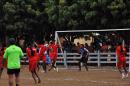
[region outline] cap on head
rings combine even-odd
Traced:
[[[10,38],[9,40],[9,44],[15,44],[15,39],[14,38]]]

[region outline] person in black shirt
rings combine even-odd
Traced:
[[[86,71],[88,71],[87,62],[88,62],[89,52],[84,46],[85,45],[81,44],[80,52],[81,56],[81,59],[79,61],[79,71],[81,71],[81,63],[83,63],[84,67],[85,65]]]

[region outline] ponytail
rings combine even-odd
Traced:
[[[33,51],[32,47],[29,47],[31,51],[31,55],[34,56],[34,49]]]

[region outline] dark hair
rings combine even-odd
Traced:
[[[31,55],[34,56],[34,52],[35,53],[33,49],[31,48],[33,47],[29,47],[31,51]]]
[[[81,47],[84,47],[84,44],[81,44]]]
[[[30,43],[28,43],[28,46],[31,51],[31,55],[34,56],[35,53],[33,49],[32,48],[32,44]]]
[[[122,41],[118,41],[118,45],[122,45]]]
[[[123,51],[122,41],[119,41],[118,44],[120,47],[120,52],[124,52]]]

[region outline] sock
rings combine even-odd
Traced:
[[[19,84],[16,84],[16,86],[19,86]]]

